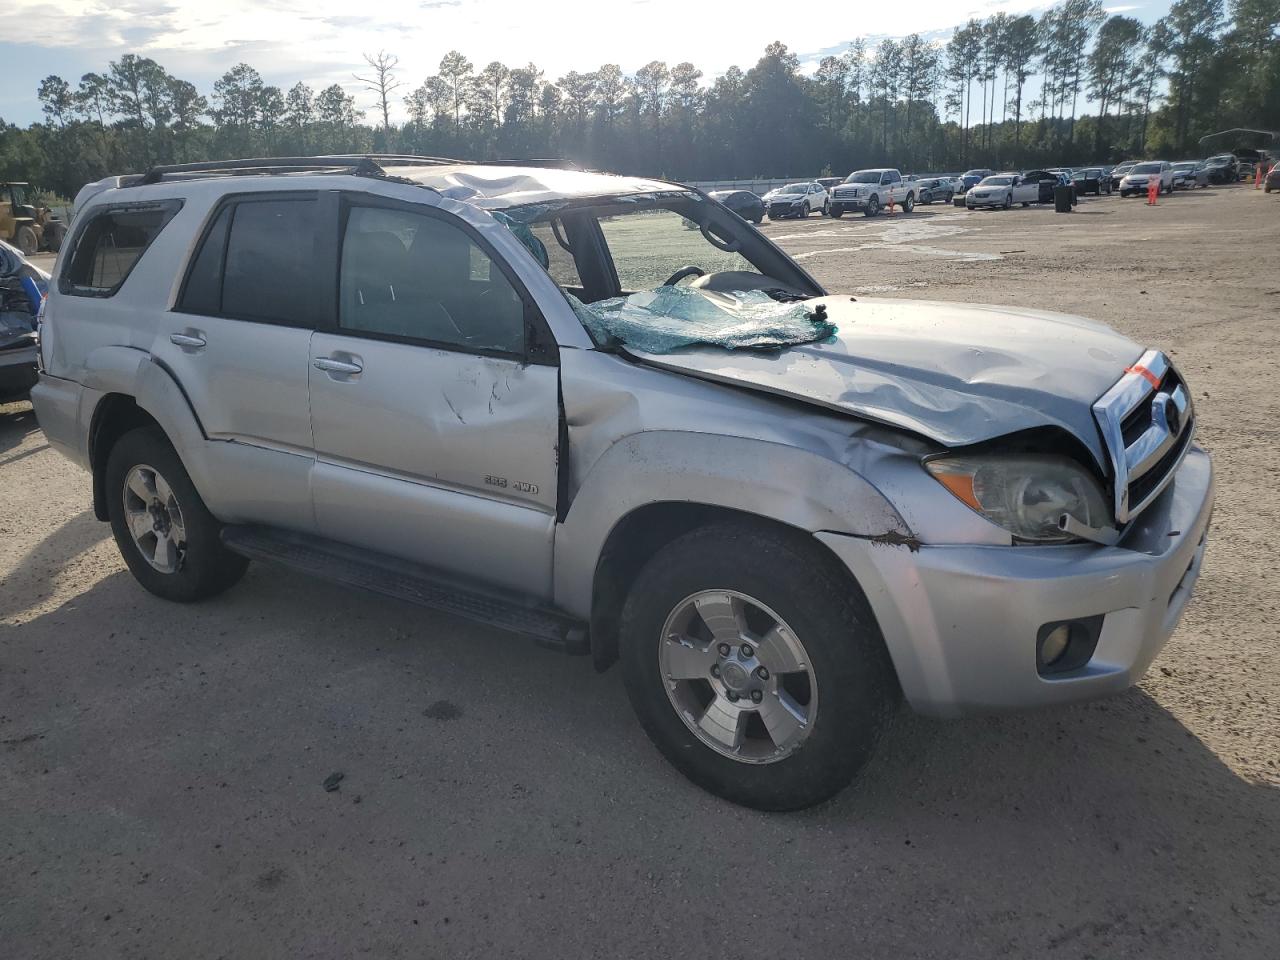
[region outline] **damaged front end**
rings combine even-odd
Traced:
[[[38,379],[37,367],[38,355],[37,319],[48,282],[48,275],[25,260],[19,251],[6,243],[0,242],[0,403],[23,398]]]

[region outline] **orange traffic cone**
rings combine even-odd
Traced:
[[[1160,188],[1160,179],[1149,179],[1147,194],[1148,194],[1147,205],[1157,205],[1157,198]]]
[[[1256,166],[1256,168],[1254,188],[1257,189],[1261,188],[1263,180],[1263,165],[1259,162]]]

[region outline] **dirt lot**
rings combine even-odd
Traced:
[[[1087,199],[1071,217],[1043,208],[973,213],[935,206],[903,217],[768,224],[764,227],[834,291],[1032,305],[1095,317],[1172,352],[1195,390],[1202,442],[1214,453],[1221,487],[1205,575],[1177,633],[1140,687],[1109,701],[1037,714],[941,723],[902,714],[865,776],[832,803],[802,814],[768,816],[729,806],[695,789],[664,764],[632,720],[617,670],[597,677],[586,660],[563,658],[483,628],[256,565],[239,588],[201,607],[171,606],[144,593],[124,570],[106,528],[91,517],[88,478],[48,449],[26,404],[0,408],[0,955],[6,958],[139,957],[717,957],[735,954],[886,957],[1275,958],[1280,940],[1280,519],[1280,394],[1274,389],[1280,307],[1280,197],[1226,187],[1160,200]],[[346,774],[337,793],[320,785],[335,770]]]

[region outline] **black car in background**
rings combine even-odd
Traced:
[[[1205,163],[1210,183],[1218,184],[1233,183],[1238,180],[1238,161],[1234,154],[1220,154],[1208,158]]]
[[[1105,174],[1101,168],[1091,167],[1079,169],[1074,171],[1071,178],[1078,194],[1110,195],[1112,191],[1112,179]]]
[[[1274,163],[1264,181],[1264,189],[1266,193],[1270,193],[1274,191],[1280,191],[1280,163]]]
[[[755,224],[761,224],[765,214],[765,206],[760,197],[750,191],[742,190],[712,191],[709,196],[723,204],[744,219]]]

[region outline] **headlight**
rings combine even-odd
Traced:
[[[1103,492],[1092,475],[1074,461],[1065,457],[1030,455],[937,457],[925,463],[926,469],[955,496],[968,506],[1020,539],[1041,542],[1059,542],[1074,539],[1073,535],[1063,531],[1059,522],[1065,513],[1087,528],[1105,528],[1112,523]]]

